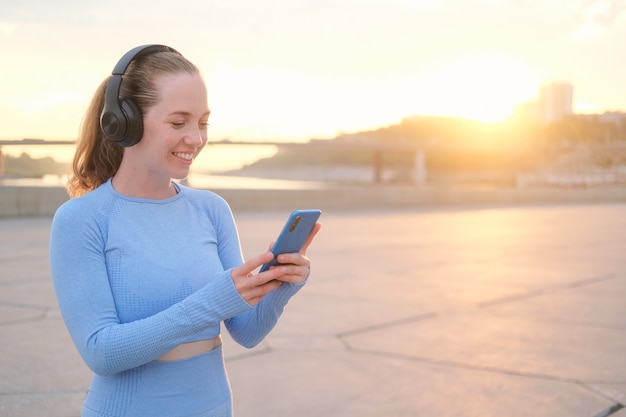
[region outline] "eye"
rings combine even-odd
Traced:
[[[184,121],[182,122],[171,122],[172,126],[175,128],[181,128],[185,126],[185,122]]]
[[[203,121],[205,122],[200,122],[199,125],[201,129],[207,129],[210,124],[208,121]]]

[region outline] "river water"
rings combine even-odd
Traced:
[[[271,157],[277,152],[276,146],[270,145],[208,145],[198,156],[187,179],[187,184],[195,188],[210,189],[304,189],[319,188],[324,186],[323,182],[299,181],[284,179],[273,179],[233,175],[228,175],[228,172],[235,171],[260,159]],[[74,145],[4,145],[1,150],[5,155],[17,157],[25,152],[35,159],[50,157],[61,163],[71,163],[74,151]],[[47,175],[42,178],[0,178],[0,185],[23,186],[64,186],[67,180],[67,176]]]

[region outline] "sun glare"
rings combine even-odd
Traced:
[[[540,82],[537,72],[520,60],[505,55],[470,53],[463,57],[458,57],[405,78],[399,77],[336,79],[317,78],[307,74],[265,67],[236,68],[223,65],[209,75],[210,104],[214,107],[212,117],[212,135],[218,137],[228,130],[236,135],[250,139],[280,140],[303,140],[309,138],[333,137],[339,133],[370,129],[395,123],[411,115],[439,115],[460,117],[488,122],[504,121],[509,118],[517,105],[536,97]]]
[[[425,92],[430,95],[431,105],[430,114],[448,115],[489,122],[503,121],[510,116],[515,106],[536,96],[540,81],[538,73],[529,66],[515,59],[503,56],[493,55],[476,55],[453,60],[433,70],[424,77],[429,82]]]

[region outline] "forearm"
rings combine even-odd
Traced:
[[[225,321],[225,325],[230,334],[235,341],[245,347],[252,348],[262,341],[271,331],[275,326],[289,300],[304,286],[305,282],[298,284],[294,284],[284,283],[278,288],[267,295],[253,309]]]
[[[154,315],[128,323],[119,323],[118,317],[103,315],[91,318],[70,309],[64,308],[67,325],[78,349],[85,362],[96,373],[105,375],[121,372],[144,364],[156,359],[197,333],[213,326],[218,327],[221,321],[229,317],[246,312],[252,308],[239,295],[234,288],[227,271],[222,276],[217,277],[204,287],[180,302]],[[63,304],[78,305],[70,300]]]

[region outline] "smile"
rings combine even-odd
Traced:
[[[189,161],[193,160],[194,154],[192,153],[186,153],[174,152],[173,155],[179,158],[184,160]]]

